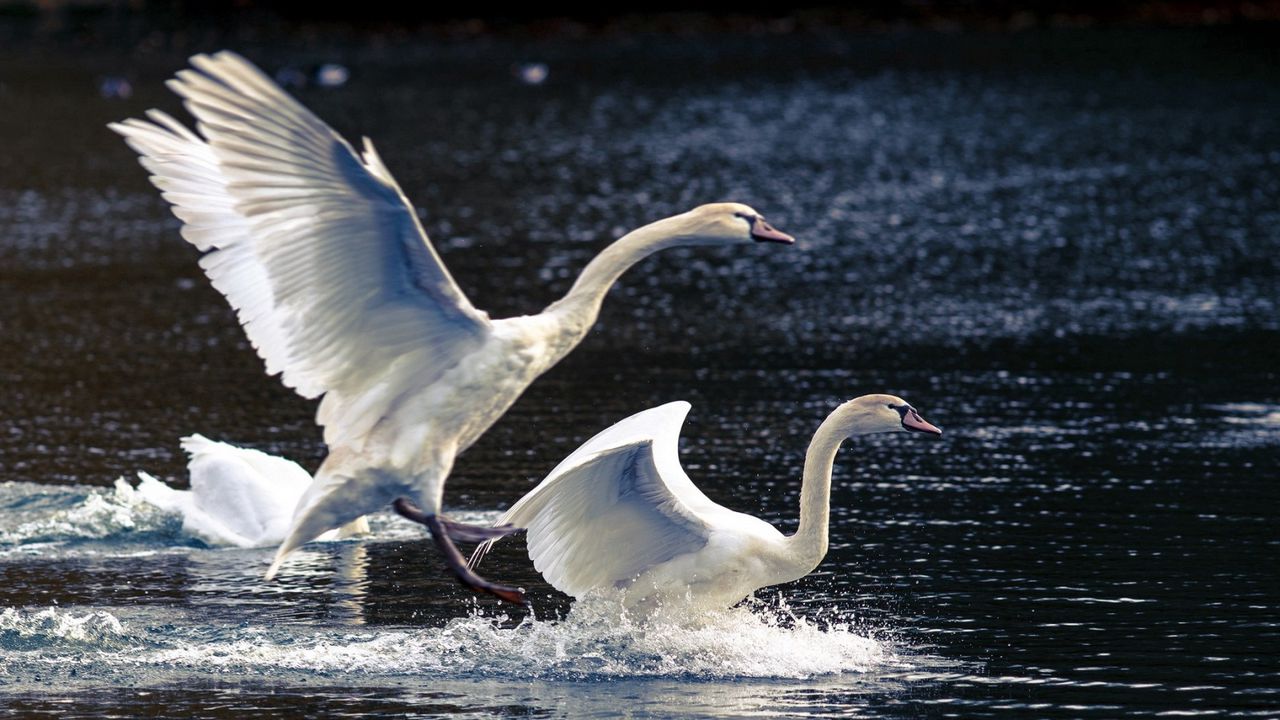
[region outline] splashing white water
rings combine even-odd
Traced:
[[[94,611],[82,614],[50,608],[35,612],[26,612],[13,608],[6,608],[0,614],[0,650],[29,650],[68,645],[90,646],[100,648],[116,646],[128,637],[124,625],[113,615],[104,611]]]
[[[128,658],[133,662],[203,671],[256,673],[268,668],[318,674],[483,676],[568,679],[662,677],[730,678],[799,678],[867,670],[891,662],[895,656],[887,645],[855,633],[845,621],[824,626],[788,613],[743,607],[682,618],[662,617],[639,621],[624,615],[615,599],[579,603],[563,621],[527,619],[511,628],[508,617],[476,614],[452,620],[441,628],[393,631],[322,632],[314,635],[279,637],[266,628],[244,628],[231,638],[190,647],[171,648]]]
[[[110,488],[77,485],[49,486],[18,482],[0,483],[0,557],[19,555],[42,555],[52,546],[98,541],[117,546],[121,543],[168,547],[178,545],[208,547],[201,539],[184,531],[182,513],[154,506],[122,477]],[[415,540],[425,536],[421,526],[391,513],[381,512],[368,516],[372,535],[377,541]],[[464,511],[450,513],[458,521],[476,524],[489,524],[499,515],[498,511]],[[98,544],[95,553],[107,549]],[[107,552],[117,552],[122,548],[114,547]]]
[[[3,516],[14,515],[12,521],[4,523],[13,529],[0,530],[0,546],[30,546],[35,544],[73,540],[98,540],[144,533],[173,534],[176,528],[172,515],[149,504],[130,486],[121,479],[111,489],[74,486],[58,489],[59,497],[51,497],[54,507],[43,512],[31,512],[22,507],[18,513],[2,512]],[[6,495],[21,500],[22,483],[5,483]],[[50,489],[33,486],[46,496],[51,494]]]
[[[643,620],[625,613],[617,596],[579,600],[564,619],[526,619],[517,623],[505,615],[486,615],[479,611],[433,628],[343,628],[264,624],[212,625],[196,615],[175,623],[172,615],[154,619],[150,608],[133,608],[129,629],[112,613],[6,609],[0,617],[0,653],[29,667],[76,666],[84,676],[148,667],[153,671],[226,675],[298,674],[309,676],[392,678],[430,673],[440,677],[514,679],[686,678],[804,678],[875,669],[897,661],[891,646],[859,634],[846,618],[823,615],[799,617],[787,607],[743,606],[724,611],[692,613],[672,605]],[[0,528],[0,554],[54,551],[63,556],[79,545],[93,554],[129,552],[186,542],[179,517],[147,504],[127,482],[109,488],[0,484],[0,521]],[[392,515],[377,517],[373,530],[379,539],[420,537],[421,529]],[[493,513],[466,513],[457,517],[472,522],[491,521]]]

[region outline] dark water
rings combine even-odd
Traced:
[[[895,435],[849,443],[837,463],[831,552],[818,572],[692,630],[630,626],[601,608],[576,609],[539,580],[517,542],[492,554],[488,573],[532,587],[536,616],[475,601],[445,578],[417,529],[379,515],[374,540],[312,545],[277,583],[260,581],[270,551],[206,549],[182,535],[178,522],[111,485],[138,470],[185,479],[177,437],[192,432],[262,448],[314,467],[323,453],[310,406],[267,378],[221,298],[207,286],[165,206],[105,122],[176,104],[160,84],[183,60],[0,55],[0,354],[0,687],[8,714],[59,717],[151,714],[669,716],[811,715],[1008,717],[1273,716],[1280,712],[1280,376],[1280,85],[1274,44],[1245,30],[698,37],[339,48],[238,47],[266,66],[338,56],[354,73],[345,89],[301,91],[301,98],[348,136],[371,135],[472,301],[496,316],[535,311],[560,294],[605,241],[632,227],[709,200],[741,199],[802,240],[797,247],[674,251],[644,262],[612,292],[596,331],[457,463],[446,500],[459,513],[501,510],[587,436],[633,411],[678,398],[694,402],[681,453],[692,477],[716,500],[793,529],[804,446],[835,403],[863,392],[897,392],[947,431],[939,442]],[[138,90],[129,101],[100,100],[95,78],[127,70]],[[535,88],[515,83],[508,68],[525,59],[548,62],[550,81]]]

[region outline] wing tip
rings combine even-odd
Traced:
[[[644,421],[644,419],[661,417],[661,418],[674,420],[682,423],[692,407],[691,402],[684,400],[677,400],[643,410],[621,420],[614,424],[619,424]]]
[[[673,432],[678,437],[683,426],[685,420],[692,407],[691,403],[685,400],[676,400],[638,412],[616,423],[604,432],[617,428],[640,429],[651,438],[662,437]]]
[[[193,459],[197,455],[220,443],[212,440],[198,433],[194,433],[180,438],[180,447]]]
[[[660,406],[655,409],[670,411],[673,415],[678,414],[682,421],[692,409],[692,403],[686,400],[676,400]]]

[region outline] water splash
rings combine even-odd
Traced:
[[[30,651],[48,648],[85,647],[97,649],[118,648],[130,638],[123,623],[108,611],[94,611],[81,614],[49,608],[35,613],[7,607],[0,614],[0,650],[11,651]]]
[[[24,483],[5,483],[0,486],[0,524],[13,529],[0,530],[0,556],[38,549],[50,543],[64,543],[70,541],[128,539],[141,540],[161,538],[170,540],[178,534],[180,519],[145,502],[137,492],[123,480],[118,480],[111,489],[74,486],[52,488]],[[41,507],[32,508],[38,497]]]
[[[359,675],[372,679],[432,674],[440,677],[570,680],[612,678],[805,678],[866,671],[894,661],[891,646],[858,632],[850,618],[827,612],[802,617],[783,602],[754,602],[728,610],[694,613],[678,605],[663,606],[645,618],[626,614],[619,596],[605,594],[577,602],[565,617],[514,619],[504,614],[477,610],[434,627],[324,627],[251,623],[211,625],[195,614],[176,623],[171,612],[157,618],[149,607],[87,611],[6,609],[0,619],[0,653],[23,651],[21,665],[34,673],[36,668],[76,666],[82,678],[143,667],[156,674],[181,673],[257,676],[266,673],[318,677]],[[197,552],[222,553],[226,550],[197,550],[181,530],[181,516],[150,505],[123,479],[110,488],[0,483],[0,522],[0,556],[23,554],[119,554],[182,545]],[[378,540],[421,537],[420,528],[397,517],[380,513],[372,524]],[[492,522],[494,512],[460,512],[455,516],[466,522]]]
[[[257,626],[238,629],[229,637],[198,644],[183,644],[119,660],[203,672],[256,674],[266,669],[327,676],[332,674],[382,676],[432,674],[458,677],[485,676],[534,679],[675,678],[802,678],[868,670],[890,663],[897,657],[889,645],[856,633],[848,621],[819,622],[792,615],[789,610],[745,606],[678,619],[667,617],[638,620],[627,616],[615,598],[580,603],[561,621],[527,618],[512,627],[509,616],[476,612],[431,629],[359,631],[326,631],[300,636]]]
[[[91,674],[108,675],[145,669],[154,674],[237,676],[358,677],[374,680],[427,674],[439,678],[492,678],[508,680],[698,679],[721,680],[737,678],[800,679],[880,670],[907,662],[890,644],[859,634],[847,619],[824,617],[814,620],[795,615],[785,606],[748,605],[686,617],[651,617],[642,621],[627,615],[616,598],[580,602],[564,619],[544,620],[529,617],[515,624],[506,614],[489,615],[479,610],[449,621],[442,627],[405,629],[338,629],[252,624],[213,627],[195,622],[150,622],[143,613],[127,622],[104,610],[81,613],[53,608],[36,611],[9,608],[0,613],[0,653],[23,651],[23,657],[7,656],[25,667],[74,665]]]
[[[40,555],[53,546],[66,550],[68,546],[91,544],[96,552],[134,551],[139,547],[210,547],[207,543],[183,529],[182,513],[152,505],[125,478],[119,478],[110,489],[78,485],[52,486],[21,482],[0,483],[0,558],[16,555]],[[369,517],[372,536],[380,541],[414,540],[423,537],[421,526],[389,513],[377,513]],[[498,516],[499,511],[459,511],[450,514],[462,522],[488,525]]]

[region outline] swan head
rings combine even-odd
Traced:
[[[703,205],[670,219],[677,222],[679,226],[676,232],[683,244],[721,244],[765,242],[787,244],[796,242],[792,236],[771,226],[760,213],[749,206],[740,203],[724,202]]]
[[[876,433],[906,431],[938,436],[942,434],[941,429],[924,420],[916,409],[900,397],[886,394],[873,394],[859,397],[849,401],[838,408],[832,415],[833,419],[839,418],[847,429],[850,436]]]

